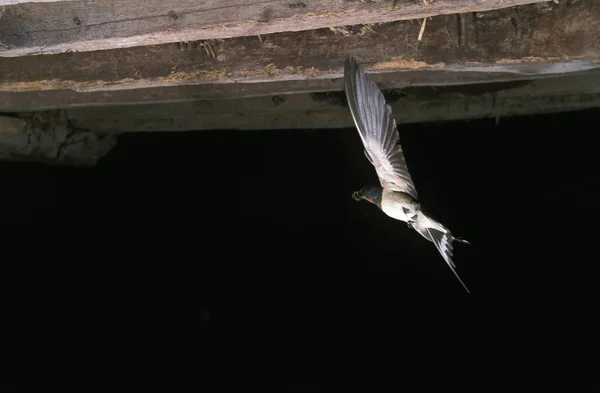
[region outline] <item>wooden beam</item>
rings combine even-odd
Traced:
[[[144,102],[162,102],[340,90],[344,59],[348,55],[354,55],[384,88],[423,84],[436,85],[476,83],[534,77],[585,70],[599,66],[600,55],[600,22],[600,2],[582,0],[577,2],[545,3],[474,14],[437,16],[429,20],[422,42],[417,40],[421,24],[413,21],[402,21],[373,26],[370,30],[357,27],[333,31],[326,29],[303,32],[274,34],[262,37],[246,37],[215,41],[203,41],[183,45],[171,44],[95,52],[67,53],[58,55],[0,58],[0,111],[23,110]]]
[[[343,92],[335,92],[209,101],[186,103],[158,104],[70,109],[65,112],[71,123],[79,127],[103,132],[180,131],[226,129],[251,130],[276,129],[315,129],[353,127],[353,122]],[[412,87],[383,91],[399,124],[406,123],[503,117],[585,109],[600,107],[600,70],[578,75],[571,75],[531,81],[519,81],[465,86],[429,87]]]
[[[280,0],[208,0],[201,2],[190,0],[171,1],[167,0],[107,0],[99,1],[75,0],[63,2],[24,3],[5,6],[0,22],[0,56],[17,56],[61,53],[69,51],[83,52],[176,42],[249,36],[290,31],[299,31],[348,25],[380,23],[398,20],[421,19],[427,16],[484,11],[532,3],[543,2],[549,0],[462,0],[398,1]]]
[[[0,116],[0,160],[38,162],[52,164],[63,164],[81,166],[91,166],[96,164],[98,160],[110,151],[116,142],[114,135],[99,134],[89,131],[79,130],[68,122],[63,112],[56,111],[25,114],[21,117],[9,116]]]
[[[159,87],[142,89],[78,92],[71,90],[57,90],[14,92],[0,92],[0,112],[28,111],[101,106],[134,105],[157,103],[178,103],[225,99],[230,99],[321,92],[334,92],[343,90],[343,80],[341,74],[334,79],[288,80],[278,82],[250,83],[230,83]],[[432,70],[422,70],[391,72],[372,74],[372,78],[384,89],[402,88],[408,86],[438,86],[474,84],[550,78],[562,73],[580,73],[600,67],[600,58],[551,63],[537,62],[474,66],[466,70],[461,67]]]

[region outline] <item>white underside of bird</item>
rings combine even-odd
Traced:
[[[414,204],[410,204],[407,198],[402,194],[392,191],[383,189],[382,193],[381,202],[381,208],[384,213],[393,218],[399,220],[406,222],[415,221],[418,210]]]

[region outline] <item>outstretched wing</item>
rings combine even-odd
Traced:
[[[366,156],[375,168],[381,184],[383,188],[407,193],[418,201],[418,196],[412,180],[407,168],[403,152],[399,143],[399,136],[391,108],[386,102],[381,90],[364,72],[354,58],[346,58],[344,74],[345,82],[345,88],[349,106],[355,123],[364,146]]]

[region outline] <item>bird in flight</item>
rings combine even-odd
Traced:
[[[418,195],[407,167],[402,149],[399,143],[399,135],[391,107],[387,104],[381,91],[374,81],[369,78],[353,57],[346,58],[344,73],[346,95],[351,113],[364,147],[366,156],[374,167],[379,178],[380,186],[365,187],[353,193],[353,198],[358,201],[365,200],[377,206],[388,216],[405,222],[425,238],[433,243],[463,287],[470,292],[455,270],[455,265],[452,260],[453,252],[453,241],[469,243],[465,240],[453,237],[449,230],[440,223],[421,212]]]

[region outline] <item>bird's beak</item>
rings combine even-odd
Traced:
[[[375,203],[370,199],[365,196],[365,195],[358,191],[355,191],[352,196],[355,201],[358,201],[365,200],[371,203]]]

